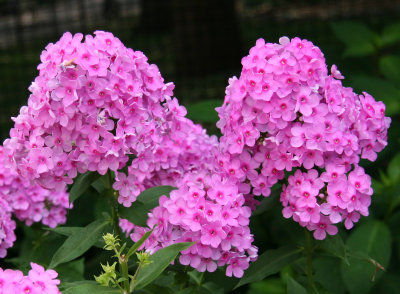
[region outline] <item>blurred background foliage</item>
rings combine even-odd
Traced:
[[[344,84],[354,88],[356,92],[367,91],[377,99],[385,102],[387,114],[392,118],[388,146],[374,163],[361,163],[373,177],[374,194],[369,217],[361,220],[352,231],[339,230],[340,236],[313,243],[312,267],[315,289],[309,289],[304,267],[306,256],[293,254],[289,260],[275,260],[275,268],[262,269],[262,263],[255,264],[251,270],[262,274],[242,287],[232,290],[239,280],[225,278],[221,272],[205,275],[204,293],[226,292],[259,294],[264,293],[338,293],[400,293],[400,152],[400,0],[302,0],[298,1],[282,0],[189,0],[0,0],[0,137],[4,141],[12,124],[10,117],[17,115],[20,107],[25,104],[29,95],[28,86],[37,74],[40,53],[48,43],[57,41],[64,31],[91,33],[95,30],[111,31],[128,47],[143,51],[152,63],[157,64],[166,81],[172,81],[176,84],[175,95],[188,110],[188,116],[208,129],[209,133],[219,134],[214,124],[218,119],[214,108],[222,104],[228,77],[240,75],[241,59],[255,43],[258,38],[264,38],[268,42],[276,42],[282,36],[306,38],[322,49],[329,67],[335,63],[345,77]],[[288,244],[302,248],[307,244],[303,229],[293,222],[282,217],[279,196],[280,189],[276,188],[271,197],[264,199],[252,218],[251,225],[260,254],[265,253],[266,263],[273,257],[279,257],[292,251],[270,251]],[[62,237],[45,232],[39,227],[20,227],[18,234],[24,238],[10,253],[5,263],[23,267],[29,259],[48,265],[51,254],[62,242]],[[108,253],[96,248],[88,252],[83,258],[67,264],[59,270],[61,277],[71,281],[98,274],[99,263],[109,258]],[[68,217],[68,226],[83,226],[93,220],[107,204],[89,191],[87,197],[80,198]],[[198,279],[195,273],[187,275],[175,264],[173,274],[168,273],[159,279],[159,287],[168,283],[189,285]],[[160,291],[156,283],[148,292]]]

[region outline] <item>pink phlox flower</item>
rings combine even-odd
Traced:
[[[248,258],[246,257],[236,257],[238,258],[233,258],[230,260],[226,269],[226,275],[230,277],[235,276],[236,278],[240,278],[243,276],[244,272],[249,266]]]
[[[304,181],[302,185],[299,187],[294,189],[299,198],[298,197],[297,203],[296,201],[297,206],[303,207],[304,206],[315,207],[317,203],[316,202],[316,198],[315,198],[318,194],[319,190],[314,188],[309,181]]]
[[[210,245],[216,249],[221,242],[221,240],[225,239],[226,235],[226,233],[221,227],[221,223],[219,222],[212,222],[202,226],[201,233],[202,233],[201,238],[201,242],[206,245]]]
[[[303,164],[303,165],[306,169],[310,169],[315,165],[321,167],[323,166],[324,162],[324,160],[322,156],[323,154],[321,151],[317,150],[310,150],[305,153],[304,153],[302,158]]]
[[[326,239],[325,238],[327,232],[329,235],[333,235],[337,234],[338,230],[337,226],[332,225],[328,217],[326,216],[321,215],[320,221],[317,223],[310,223],[307,227],[310,231],[314,231],[313,235],[315,239],[320,240]]]
[[[334,206],[338,206],[343,209],[345,209],[349,200],[349,197],[348,182],[344,179],[343,178],[336,181],[329,182],[327,186],[327,194],[328,192],[327,200],[330,205]]]
[[[360,218],[360,214],[356,212],[351,212],[345,215],[345,220],[344,224],[346,228],[347,229],[349,230],[353,228],[354,224],[358,222]]]
[[[372,195],[373,191],[371,187],[371,179],[369,175],[365,174],[365,172],[363,168],[357,165],[353,171],[349,173],[348,177],[350,185],[355,189],[361,193],[369,195]]]
[[[312,109],[319,104],[319,100],[320,100],[319,96],[313,93],[311,93],[311,89],[308,87],[301,87],[299,92],[296,92],[293,96],[296,100],[296,104],[295,109],[296,113],[298,111],[304,115],[305,116],[310,116],[312,113]]]
[[[309,222],[314,223],[318,223],[320,219],[320,209],[318,205],[314,205],[312,206],[307,206],[301,207],[301,208],[298,212],[299,218],[301,222],[305,222],[307,223]]]
[[[345,173],[345,166],[341,164],[335,163],[327,163],[325,167],[325,169],[326,171],[321,174],[321,178],[324,182],[328,182],[335,181],[341,178],[342,178]]]
[[[326,138],[324,125],[318,124],[317,125],[311,124],[305,124],[304,127],[307,141],[306,144],[307,148],[313,150],[325,151],[326,149],[326,144],[325,142]]]
[[[332,206],[331,204],[327,203],[323,203],[321,206],[321,212],[325,215],[329,216],[329,220],[334,224],[338,223],[342,221],[342,209],[338,206]]]

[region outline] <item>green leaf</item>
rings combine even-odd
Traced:
[[[207,282],[202,284],[198,292],[200,294],[224,294],[224,290],[214,283],[212,282]]]
[[[397,84],[400,84],[400,57],[391,55],[389,55],[382,57],[379,61],[379,66],[381,71],[387,79]]]
[[[353,56],[358,57],[370,55],[375,52],[374,42],[379,37],[367,27],[361,23],[348,21],[344,21],[342,22],[337,22],[331,24],[332,29],[335,34],[337,38],[346,44],[347,48],[345,52],[345,56]]]
[[[177,294],[197,294],[198,292],[198,287],[196,286],[191,286],[187,288],[185,288],[174,293]]]
[[[148,216],[148,212],[154,207],[158,206],[158,202],[159,198],[163,195],[169,196],[169,193],[176,188],[169,186],[158,186],[146,190],[141,193],[137,198],[137,200],[133,203],[131,207],[125,207],[120,204],[118,212],[120,217],[128,220],[138,226],[145,227],[147,226],[146,223]]]
[[[78,231],[84,229],[81,227],[64,227],[60,226],[60,227],[53,228],[49,228],[47,227],[43,229],[54,232],[64,236],[70,236],[78,232]]]
[[[346,247],[342,239],[339,235],[336,235],[332,236],[327,236],[327,238],[320,242],[321,246],[321,248],[327,252],[328,253],[341,259],[347,264],[348,264],[348,260],[346,251]]]
[[[266,280],[258,282],[252,283],[250,284],[249,289],[246,294],[287,294],[286,287],[282,280],[277,278],[271,278]]]
[[[89,281],[81,281],[83,282],[66,283],[63,287],[64,290],[61,292],[64,294],[87,294],[91,293],[102,294],[121,294],[121,290],[114,289],[109,287],[101,286],[95,282]]]
[[[68,282],[79,281],[84,280],[84,258],[83,258],[76,260],[60,265],[56,268],[56,270],[58,274],[58,279],[59,279],[64,282]]]
[[[390,45],[400,42],[400,22],[398,22],[389,25],[384,28],[382,33],[381,40],[382,44],[385,45]]]
[[[145,205],[138,201],[136,201],[129,207],[119,206],[118,211],[118,213],[120,217],[128,220],[134,224],[141,227],[145,227],[147,226],[146,222],[148,217],[146,208]]]
[[[72,186],[72,187],[69,193],[69,201],[72,202],[79,198],[91,185],[94,182],[99,178],[102,176],[99,173],[95,172],[90,172],[90,171],[83,174],[81,174],[76,180]]]
[[[300,284],[292,278],[290,277],[289,277],[287,285],[287,293],[290,294],[307,294],[307,292],[305,288]]]
[[[70,261],[78,257],[84,253],[98,241],[102,234],[103,230],[109,223],[102,220],[97,220],[92,223],[78,231],[74,234],[68,237],[61,247],[57,250],[52,259],[49,267],[53,268],[62,263]]]
[[[61,235],[66,236],[68,237],[79,233],[86,228],[82,227],[63,227],[59,226],[61,227],[51,228],[43,228],[46,230],[52,231]],[[104,247],[104,242],[101,236],[100,236],[94,245],[95,247],[102,248]]]
[[[400,112],[400,89],[396,88],[394,84],[388,81],[377,78],[364,76],[353,76],[351,79],[351,85],[359,92],[365,91],[372,95],[378,101],[383,101],[386,106],[386,115],[391,116]]]
[[[205,122],[216,123],[219,119],[217,112],[216,113],[215,108],[221,106],[223,101],[219,100],[207,100],[195,103],[194,103],[187,106],[188,113],[187,116],[190,119],[201,122]]]
[[[235,287],[235,289],[245,284],[262,280],[267,277],[280,271],[284,267],[289,264],[295,261],[301,257],[301,253],[300,253],[303,249],[292,246],[286,246],[278,249],[272,250],[268,250],[258,257],[257,261],[251,264],[249,268],[245,272],[243,277]]]
[[[126,255],[126,260],[128,260],[131,255],[135,253],[140,246],[146,241],[153,231],[153,228],[152,230],[147,232],[131,247]]]
[[[146,293],[152,293],[169,294],[175,294],[175,293],[171,288],[164,286],[162,286],[154,284],[148,284],[145,289],[142,290]],[[134,293],[137,293],[139,291],[134,291]]]
[[[391,237],[390,232],[386,225],[382,222],[374,220],[370,220],[354,230],[346,242],[349,249],[349,258],[350,266],[342,262],[341,267],[341,274],[347,288],[351,294],[359,294],[368,293],[373,284],[373,280],[376,274],[376,279],[380,277],[382,273],[380,270],[376,273],[378,269],[377,264],[374,264],[375,261],[384,267],[388,265],[391,253]]]
[[[180,252],[188,248],[194,244],[193,242],[187,242],[183,243],[177,243],[164,248],[154,253],[150,258],[151,263],[145,267],[141,269],[139,273],[135,282],[135,289],[140,289],[144,287],[150,283],[155,279],[167,268]]]
[[[320,254],[313,259],[313,267],[315,272],[314,279],[317,282],[330,292],[336,294],[343,294],[347,291],[342,278],[340,270],[341,270],[341,260],[335,257]]]

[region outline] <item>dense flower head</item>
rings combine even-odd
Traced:
[[[138,158],[145,157],[156,152],[159,145],[175,125],[173,121],[166,121],[166,113],[183,111],[176,102],[170,98],[174,87],[172,83],[165,84],[157,66],[148,64],[146,56],[141,52],[126,48],[119,39],[107,32],[96,31],[95,36],[87,35],[83,41],[83,35],[65,33],[57,43],[48,45],[41,55],[41,63],[38,67],[39,75],[29,87],[31,94],[28,100],[28,105],[21,108],[20,113],[14,120],[16,124],[10,132],[10,137],[4,144],[7,155],[12,159],[19,174],[26,179],[34,181],[44,187],[56,191],[62,191],[78,174],[89,170],[104,174],[109,170],[117,171],[127,163],[129,154],[133,154]],[[130,202],[135,200],[133,191]]]
[[[26,181],[11,167],[5,154],[3,147],[0,146],[0,218],[1,225],[0,240],[0,257],[6,257],[6,248],[11,247],[15,239],[14,228],[15,230],[15,223],[11,218],[13,215],[21,221],[25,222],[26,225],[30,225],[35,222],[42,222],[43,224],[53,228],[58,225],[66,222],[66,210],[72,207],[68,200],[68,195],[65,190],[57,191],[51,191],[42,187],[37,184]]]
[[[41,294],[61,294],[57,286],[61,282],[55,277],[59,276],[57,272],[53,270],[46,270],[41,266],[32,262],[31,263],[31,269],[26,276],[19,270],[3,269],[0,268],[0,293],[18,293]]]
[[[180,263],[184,265],[189,265],[201,272],[207,271],[212,272],[216,270],[218,266],[226,266],[226,275],[231,276],[241,277],[244,270],[248,268],[250,261],[254,261],[257,256],[257,249],[252,243],[254,238],[249,229],[249,220],[251,213],[250,207],[246,205],[243,194],[238,192],[238,182],[228,177],[210,164],[207,168],[187,172],[176,184],[178,189],[171,192],[170,197],[162,196],[159,201],[160,205],[152,210],[147,221],[148,228],[154,228],[153,233],[144,244],[147,251],[152,252],[177,242],[196,242],[191,247],[183,252],[179,259]],[[133,225],[123,220],[121,225],[134,241],[138,241],[148,229]]]
[[[285,171],[293,172],[281,195],[284,217],[291,217],[302,225],[315,232],[314,237],[322,240],[327,234],[334,234],[338,231],[334,224],[344,221],[346,228],[351,228],[361,215],[367,215],[372,193],[370,178],[358,164],[360,157],[375,162],[378,153],[387,145],[387,132],[391,119],[385,116],[385,105],[366,93],[358,95],[350,88],[342,86],[343,77],[335,65],[329,73],[321,50],[306,39],[282,37],[279,44],[266,43],[260,38],[250,50],[250,54],[242,59],[243,68],[239,78],[233,77],[229,81],[223,106],[217,109],[220,119],[217,124],[223,135],[220,140],[220,147],[224,155],[221,159],[221,164],[228,170],[234,161],[241,171],[233,173],[242,183],[241,192],[256,195],[269,196],[271,187],[278,181],[284,179]]]

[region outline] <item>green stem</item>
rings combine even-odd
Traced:
[[[125,293],[130,293],[129,275],[128,270],[128,265],[126,260],[121,260],[120,263],[120,267],[122,275],[125,280],[123,281],[124,289],[127,292]]]
[[[108,177],[108,188],[111,193],[112,193],[111,198],[112,196],[112,216],[113,222],[114,234],[116,238],[120,239],[121,235],[121,230],[119,225],[118,206],[118,202],[117,197],[118,197],[114,192],[113,188],[112,187],[112,175],[110,170],[109,169],[107,173]],[[124,288],[123,286],[125,293],[130,293],[129,290],[130,290],[128,269],[127,262],[124,255],[122,255],[122,252],[116,252],[119,260],[119,269],[122,275],[125,279],[123,282]]]
[[[136,282],[136,279],[138,274],[141,269],[142,265],[142,263],[140,262],[133,277],[132,278],[130,290],[132,293],[134,289],[136,285],[135,286]]]
[[[111,194],[112,200],[112,215],[113,221],[114,235],[118,238],[122,237],[121,236],[121,230],[119,226],[118,206],[118,203],[117,194],[113,193],[115,192],[112,187],[112,177],[111,170],[109,170],[107,171],[108,179],[108,189],[112,195]]]
[[[305,244],[306,264],[306,273],[309,286],[313,289],[314,293],[318,293],[318,291],[314,282],[313,277],[312,258],[313,250],[311,242],[311,238],[310,233],[306,228],[305,231]]]

